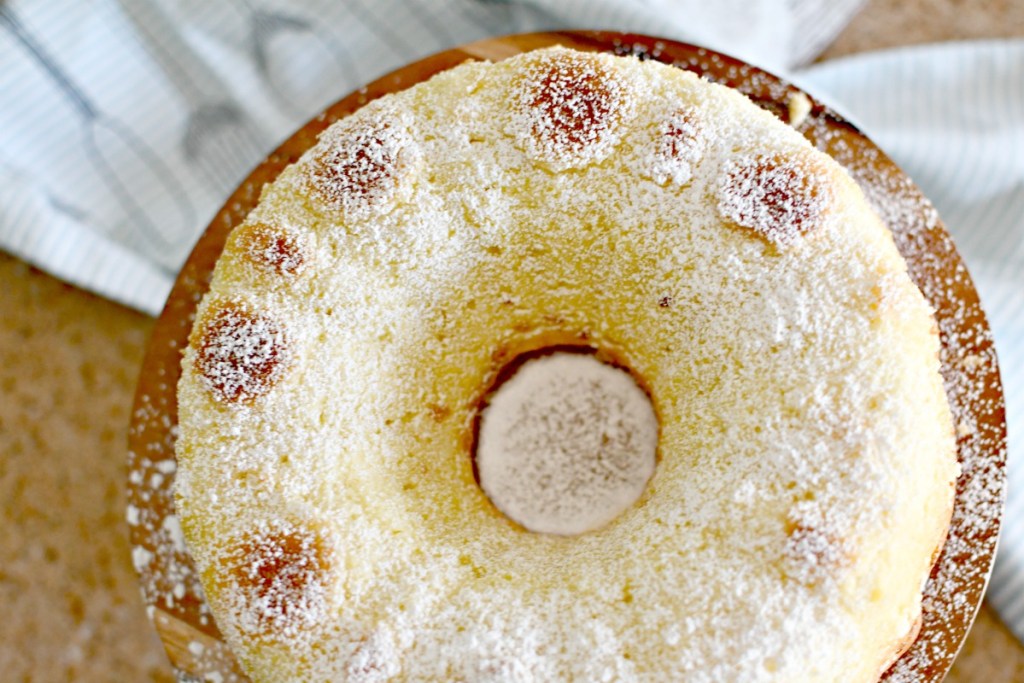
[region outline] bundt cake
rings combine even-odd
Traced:
[[[951,417],[939,372],[937,327],[888,232],[845,171],[789,127],[736,92],[660,63],[554,48],[491,63],[469,62],[397,94],[378,99],[327,129],[314,147],[264,189],[260,203],[230,237],[194,324],[179,386],[176,509],[218,625],[254,681],[874,681],[916,636],[923,584],[948,528],[957,466]]]

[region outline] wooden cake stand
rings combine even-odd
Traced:
[[[979,608],[992,567],[1005,495],[1005,423],[1003,397],[991,334],[967,269],[930,203],[892,161],[850,123],[783,80],[735,59],[695,46],[635,34],[572,31],[518,35],[485,40],[442,52],[395,71],[344,98],[301,128],[252,172],[225,204],[204,233],[178,277],[149,344],[136,393],[129,440],[128,515],[135,567],[140,575],[143,597],[173,666],[183,681],[248,681],[220,635],[203,597],[197,574],[183,541],[174,510],[172,488],[175,471],[176,395],[181,349],[186,345],[196,306],[207,288],[212,270],[231,229],[241,223],[257,202],[262,187],[315,143],[318,133],[370,100],[411,86],[467,60],[500,60],[529,50],[560,44],[581,50],[611,52],[666,62],[743,91],[757,104],[795,126],[808,139],[847,168],[890,229],[915,281],[935,309],[942,341],[942,371],[957,427],[961,470],[949,536],[925,590],[923,625],[918,639],[881,679],[887,681],[941,681],[955,658]]]

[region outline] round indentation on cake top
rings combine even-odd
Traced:
[[[569,536],[585,533],[605,526],[632,506],[641,496],[655,468],[659,426],[650,398],[628,371],[603,362],[591,353],[559,351],[510,363],[515,372],[497,384],[480,415],[474,457],[479,484],[492,503],[509,518],[532,532]]]
[[[401,672],[400,659],[392,632],[384,625],[379,625],[372,633],[360,639],[348,661],[345,672],[348,680],[352,683],[374,683],[391,680]]]
[[[761,154],[740,156],[727,162],[719,183],[718,194],[718,208],[723,218],[742,227],[753,230],[773,243],[785,245],[811,233],[819,227],[832,202],[833,194],[829,179],[816,162],[805,154],[795,153],[791,156]]]
[[[416,156],[407,132],[400,120],[386,111],[378,113],[378,118],[363,118],[355,122],[329,128],[323,135],[312,160],[307,169],[307,176],[314,193],[328,205],[341,211],[351,218],[362,218],[381,208],[398,194],[412,167],[412,158]]]
[[[232,609],[236,611],[240,627],[251,634],[293,636],[319,622],[326,615],[330,602],[330,582],[336,566],[333,547],[328,535],[312,525],[276,521],[259,524],[235,539],[222,561],[223,576],[234,599]]]
[[[218,400],[228,403],[246,402],[266,394],[281,378],[287,364],[289,346],[283,327],[278,321],[266,314],[253,311],[240,303],[231,302],[220,305],[206,315],[202,325],[198,328],[200,336],[197,344],[196,366],[205,385]]]
[[[694,169],[702,158],[706,147],[706,139],[698,115],[692,107],[679,107],[660,126],[659,135],[654,142],[653,153],[650,158],[648,171],[656,182],[663,184],[671,182],[683,186],[692,179]]]
[[[601,158],[619,141],[622,125],[634,115],[636,98],[629,83],[598,56],[558,50],[540,52],[533,57],[514,87],[512,106],[512,134],[533,158],[553,164],[557,167],[570,167]]]
[[[834,525],[829,523],[820,507],[811,501],[802,501],[794,506],[786,521],[786,531],[787,535],[783,552],[783,569],[790,578],[808,585],[814,585],[827,578],[835,576],[835,568],[842,564],[846,555],[846,549]]]
[[[285,277],[298,274],[308,265],[312,257],[309,238],[304,234],[260,222],[246,224],[237,228],[233,236],[235,243],[249,262],[261,270]]]

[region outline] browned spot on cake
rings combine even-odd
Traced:
[[[277,522],[263,525],[238,539],[226,559],[227,579],[239,593],[240,622],[246,630],[256,633],[280,633],[314,624],[324,615],[327,606],[329,577],[334,568],[332,551],[329,540],[322,532],[311,527]]]
[[[328,205],[359,217],[380,206],[392,198],[398,190],[407,166],[401,157],[407,152],[408,142],[406,134],[395,124],[387,120],[365,121],[337,130],[329,129],[308,171],[308,176],[314,192]]]
[[[395,645],[389,631],[378,630],[372,634],[359,639],[346,667],[347,679],[353,683],[366,683],[389,680],[398,674],[400,670]]]
[[[729,162],[720,183],[718,203],[721,214],[727,219],[738,225],[755,231],[772,242],[779,244],[787,244],[815,230],[819,225],[831,203],[832,193],[827,180],[814,161],[802,156],[787,157],[776,154],[744,156]]]
[[[518,661],[510,656],[494,658],[480,663],[479,668],[480,680],[487,681],[511,681],[529,679],[528,675],[524,673],[522,664]]]
[[[452,413],[451,408],[443,404],[429,403],[426,406],[432,418],[438,422],[442,422],[448,418]]]
[[[207,315],[198,339],[196,363],[203,381],[218,400],[229,403],[249,401],[266,394],[283,375],[289,345],[279,323],[268,315],[251,311],[237,303],[227,303]]]
[[[261,269],[282,276],[291,276],[300,272],[308,263],[311,256],[307,240],[292,232],[263,223],[249,223],[237,229],[235,237],[236,243],[249,261]]]
[[[621,78],[594,56],[567,52],[552,52],[538,57],[527,69],[519,84],[518,100],[514,105],[516,109],[516,135],[527,142],[528,149],[541,159],[563,163],[571,163],[588,160],[598,155],[603,148],[617,139],[616,127],[633,108],[632,98]]]
[[[787,575],[796,580],[809,585],[815,585],[828,578],[836,568],[844,563],[847,553],[842,540],[824,517],[822,511],[812,504],[804,502],[796,505],[787,519],[786,526],[787,537],[783,551],[783,567]]]
[[[680,107],[662,124],[660,137],[656,141],[651,171],[656,182],[663,183],[671,181],[681,185],[689,182],[692,177],[694,168],[703,156],[705,141],[696,112],[687,107]]]

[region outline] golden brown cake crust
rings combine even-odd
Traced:
[[[919,615],[920,587],[938,538],[926,533],[948,510],[955,467],[948,411],[937,373],[937,344],[928,311],[883,228],[838,167],[740,97],[664,67],[547,51],[499,65],[468,65],[345,120],[269,189],[249,220],[306,236],[316,247],[311,267],[287,274],[287,288],[251,268],[251,255],[228,249],[199,319],[221,321],[233,311],[253,311],[241,322],[200,327],[181,380],[180,505],[184,530],[205,576],[208,596],[227,636],[258,680],[334,674],[425,679],[536,676],[549,678],[674,676],[790,680],[848,670],[868,681]],[[660,463],[649,495],[609,528],[562,545],[516,530],[486,505],[463,458],[468,411],[493,369],[496,350],[547,334],[564,334],[614,352],[647,383],[663,423]],[[240,599],[239,581],[218,581],[215,569],[252,520],[265,525],[314,524],[343,555],[338,562],[315,563],[319,594],[309,629],[268,644],[252,632],[267,601]],[[581,82],[592,93],[594,77],[612,82],[590,107],[591,95],[564,98],[556,109],[519,105],[545,84]],[[521,643],[562,643],[562,651],[508,651],[513,632]],[[559,624],[578,623],[580,609],[598,616],[570,641]],[[353,146],[366,161],[351,169],[331,150]],[[893,473],[914,470],[921,487],[896,487]],[[827,644],[851,629],[860,635],[849,651]],[[679,589],[710,584],[707,566],[722,578],[702,597]],[[578,116],[577,124],[552,130],[551,111]],[[307,190],[343,178],[341,195]],[[251,328],[261,333],[242,341],[234,331]]]

